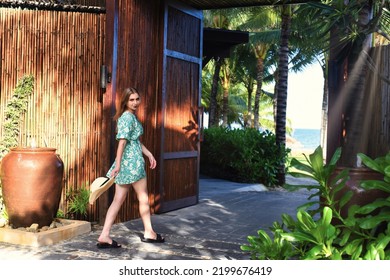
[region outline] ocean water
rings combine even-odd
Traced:
[[[320,145],[320,129],[295,129],[292,135],[292,139],[293,138],[298,142],[293,144],[292,148],[314,150]]]

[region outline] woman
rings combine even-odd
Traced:
[[[135,113],[140,104],[140,96],[135,88],[127,88],[122,95],[119,107],[114,118],[117,122],[117,132],[116,139],[119,141],[115,161],[107,174],[108,177],[116,176],[115,181],[115,195],[112,203],[108,209],[103,229],[98,239],[97,248],[118,248],[122,246],[110,237],[110,231],[120,208],[124,201],[131,185],[136,193],[139,204],[140,215],[144,226],[144,234],[140,241],[151,243],[160,243],[164,242],[164,238],[153,230],[151,222],[151,217],[148,196],[146,174],[143,153],[149,160],[151,170],[156,167],[156,160],[150,151],[140,142],[139,137],[143,134],[143,130],[142,126],[136,117]]]

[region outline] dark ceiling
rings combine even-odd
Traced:
[[[318,2],[321,0],[181,0],[181,2],[188,4],[188,5],[201,10],[216,9],[230,8],[237,7],[262,6],[280,5],[285,4],[298,4],[310,2]]]
[[[248,32],[228,30],[207,28],[203,28],[203,67],[213,58],[219,57],[220,58],[225,58],[230,56],[230,51],[233,46],[249,42],[249,34]]]

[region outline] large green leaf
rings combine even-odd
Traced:
[[[322,173],[324,169],[324,163],[323,154],[321,146],[319,146],[313,153],[309,155],[311,166],[315,174],[319,175],[322,174]]]
[[[390,242],[390,237],[389,235],[381,234],[380,235],[377,240],[377,247],[383,249],[389,248],[388,247],[388,246]]]
[[[298,211],[297,216],[297,218],[299,222],[297,225],[305,231],[309,231],[317,226],[313,220],[313,219],[307,212],[303,211]]]
[[[384,176],[384,180],[386,183],[390,183],[390,177],[388,176]]]
[[[303,175],[309,175],[313,173],[313,168],[309,165],[297,160],[296,158],[293,158],[290,163],[291,167],[304,172],[309,173],[307,174],[300,174]],[[290,172],[293,174],[299,175],[295,173],[297,172]]]
[[[329,162],[329,166],[335,166],[340,158],[341,154],[341,148],[339,148],[341,147],[337,148],[332,157],[330,161]]]
[[[388,167],[387,165],[384,169],[384,175],[388,177],[390,177],[390,164]]]
[[[310,208],[314,205],[316,205],[320,203],[317,201],[310,201],[312,202],[308,202],[301,205],[296,209],[299,211],[309,211],[307,210],[318,212],[319,209],[314,210]]]
[[[283,224],[284,224],[290,229],[295,228],[296,221],[295,223],[295,221],[290,215],[286,214],[282,214],[282,220]]]
[[[345,188],[346,182],[350,179],[349,174],[349,169],[344,169],[336,175],[337,176],[331,177],[330,184],[331,189],[332,187],[332,192],[335,194],[339,192],[341,190]]]
[[[358,153],[357,155],[367,167],[373,170],[378,172],[383,173],[383,171],[380,166],[377,162],[366,155],[362,153]]]
[[[342,197],[339,202],[339,207],[341,208],[347,204],[351,199],[353,196],[353,192],[351,191],[347,191]]]
[[[351,231],[350,229],[346,228],[347,229],[343,229],[342,232],[341,237],[342,237],[339,243],[340,246],[345,246],[348,242],[352,232]]]
[[[324,206],[322,218],[321,220],[321,224],[324,226],[326,226],[330,225],[331,221],[333,217],[333,213],[331,209],[332,208],[330,208],[326,206],[325,208]]]
[[[310,249],[303,258],[305,260],[314,260],[321,259],[323,255],[323,244],[319,244]]]
[[[318,244],[317,240],[310,234],[302,232],[292,232],[290,233],[282,233],[281,236],[288,241],[293,242],[307,242],[311,243]]]
[[[345,248],[345,252],[349,255],[350,255],[352,259],[356,260],[360,258],[361,253],[363,249],[363,245],[362,244],[364,240],[360,239],[356,239],[347,244],[347,245]]]
[[[371,217],[367,217],[363,219],[360,219],[360,220],[359,224],[361,228],[366,229],[373,229],[383,222],[389,222],[390,220],[390,213],[381,213],[381,214]]]
[[[272,241],[268,234],[263,230],[260,230],[257,232],[260,240],[263,244],[267,246],[271,246],[273,242]]]
[[[373,202],[360,207],[355,211],[358,214],[368,214],[374,211],[379,208],[384,207],[389,207],[390,209],[390,197],[386,199],[378,199]]]
[[[366,253],[363,258],[365,260],[379,260],[384,259],[385,254],[383,249],[379,248],[378,248],[372,244],[367,245],[368,249]]]
[[[375,189],[390,193],[390,184],[386,182],[378,180],[366,180],[361,182],[360,186],[366,190],[373,190]]]

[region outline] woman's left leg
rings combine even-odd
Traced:
[[[122,205],[127,195],[130,186],[128,185],[120,185],[116,184],[115,187],[115,193],[114,198],[107,212],[104,224],[103,229],[98,239],[99,242],[102,242],[111,244],[112,242],[110,235],[111,228]]]
[[[133,184],[133,189],[135,190],[139,204],[139,210],[140,214],[144,227],[144,238],[155,239],[156,239],[157,235],[155,231],[153,229],[151,222],[151,215],[149,203],[149,199],[147,187],[147,182],[146,178],[144,178],[134,183]]]

